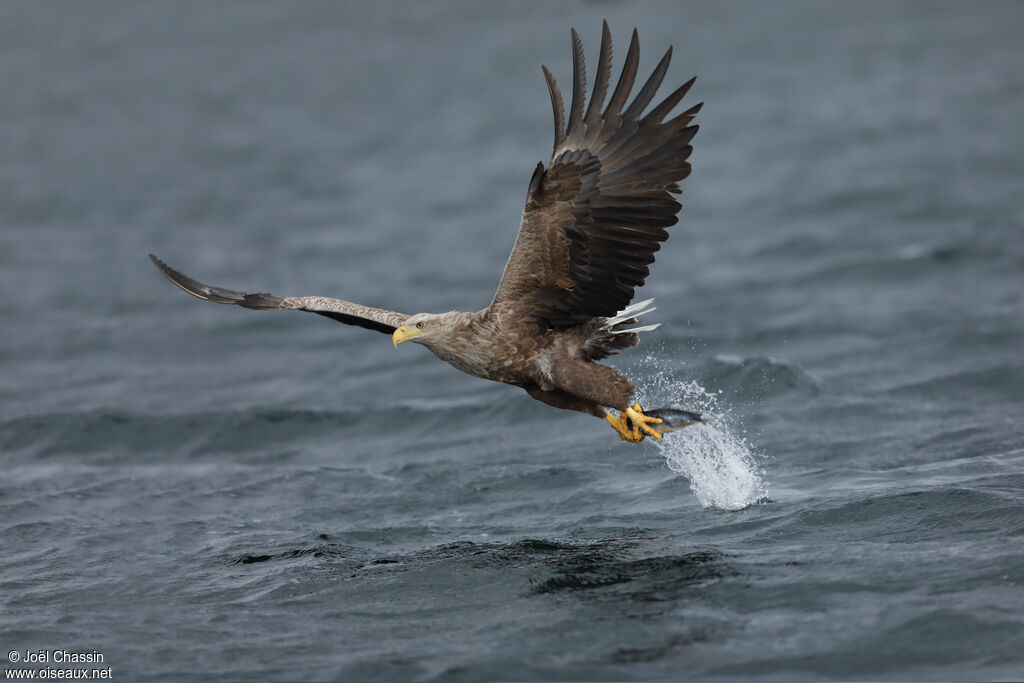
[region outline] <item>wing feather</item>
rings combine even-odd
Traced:
[[[343,323],[392,334],[409,316],[388,310],[369,307],[338,299],[323,297],[281,297],[266,293],[245,293],[206,285],[173,269],[152,254],[148,254],[151,261],[172,283],[193,296],[212,303],[232,304],[255,310],[300,310],[312,312]]]
[[[602,29],[602,37],[599,60],[595,81],[595,89],[592,95],[585,118],[588,131],[591,127],[598,128],[601,116],[601,109],[604,103],[610,81],[610,73],[612,54],[612,38],[607,22],[604,22]]]
[[[581,135],[583,127],[583,109],[586,98],[587,77],[582,42],[576,30],[571,28],[573,60],[573,94],[569,117],[567,136],[577,138]]]
[[[604,115],[605,120],[610,120],[618,118],[633,86],[638,69],[639,61],[639,42],[638,31],[634,29],[621,75],[615,90]]]
[[[696,80],[689,79],[643,116],[665,78],[673,54],[670,47],[624,111],[636,78],[639,60],[639,39],[635,28],[620,77],[603,113],[601,109],[609,86],[612,54],[610,29],[604,21],[598,68],[589,105],[585,102],[586,72],[582,44],[576,31],[572,29],[573,95],[567,123],[561,94],[549,69],[543,67],[554,111],[555,140],[549,168],[540,163],[531,180],[520,230],[490,308],[502,314],[555,326],[580,324],[593,317],[610,317],[630,304],[636,288],[644,283],[661,242],[665,241],[682,205],[672,196],[680,192],[679,182],[690,174],[690,143],[698,127],[692,123],[700,104],[665,122]]]
[[[637,119],[646,108],[660,87],[671,61],[673,49],[670,45],[665,53],[646,82],[623,115],[624,120],[631,121]]]
[[[664,118],[679,102],[695,82],[696,78],[693,77],[670,94],[664,101],[649,112],[641,121],[641,125],[659,124]]]
[[[553,110],[555,131],[554,145],[557,149],[563,142],[565,137],[565,128],[564,105],[561,92],[553,75],[543,64],[542,68],[548,88]]]

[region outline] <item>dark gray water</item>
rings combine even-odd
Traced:
[[[963,680],[1024,678],[1024,208],[1024,5],[1017,3],[553,4],[134,3],[5,2],[0,11],[0,644],[7,650],[99,651],[118,680]],[[486,306],[513,241],[531,169],[551,152],[551,116],[539,62],[570,82],[568,28],[575,24],[592,56],[606,16],[621,54],[632,26],[640,27],[643,70],[673,43],[672,85],[699,74],[690,102],[705,100],[683,212],[643,294],[657,297],[659,329],[616,363],[630,372],[646,401],[706,410],[711,422],[639,447],[621,443],[604,422],[537,404],[520,391],[459,374],[419,347],[393,349],[388,337],[303,314],[266,314],[200,303],[171,287],[147,262],[147,251],[212,284],[291,295],[326,294],[410,312]]]

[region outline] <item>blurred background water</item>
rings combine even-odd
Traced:
[[[97,649],[120,680],[827,680],[1016,679],[1024,678],[1024,425],[1024,213],[1019,202],[1024,181],[1024,6],[1018,3],[466,3],[103,2],[5,2],[0,8],[0,599],[0,645],[7,649]],[[712,422],[638,448],[621,443],[602,422],[535,403],[521,391],[464,376],[417,347],[394,350],[387,337],[304,314],[263,314],[195,302],[174,289],[148,264],[147,251],[210,284],[289,295],[324,294],[404,311],[476,310],[487,304],[514,238],[531,169],[550,155],[551,115],[539,63],[570,84],[569,25],[579,28],[593,68],[603,17],[611,22],[619,66],[632,27],[640,28],[642,72],[674,44],[671,86],[698,74],[689,103],[705,100],[681,217],[642,294],[657,297],[659,330],[615,362],[632,375],[645,399],[707,410]]]

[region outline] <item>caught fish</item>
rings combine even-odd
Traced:
[[[665,407],[657,409],[645,411],[647,416],[662,419],[661,423],[651,425],[654,429],[663,434],[672,432],[679,429],[699,423],[705,423],[703,416],[698,413],[677,408],[669,407]]]

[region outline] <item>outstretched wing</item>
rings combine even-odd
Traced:
[[[154,265],[173,283],[186,292],[198,298],[215,303],[232,304],[255,310],[302,310],[316,313],[344,323],[391,334],[403,323],[408,316],[392,311],[358,305],[344,300],[322,297],[281,297],[266,293],[246,293],[205,285],[173,269],[153,255],[148,254]]]
[[[623,110],[636,76],[639,54],[638,35],[635,29],[620,78],[605,110],[601,110],[609,86],[612,51],[610,29],[605,21],[594,92],[584,114],[586,75],[582,44],[574,28],[572,34],[574,74],[573,95],[567,125],[561,94],[549,69],[543,67],[554,111],[555,137],[550,169],[538,164],[531,180],[520,230],[491,306],[502,314],[557,326],[577,324],[593,317],[610,317],[630,304],[635,288],[643,284],[660,243],[666,240],[681,205],[671,196],[681,192],[677,182],[690,175],[690,142],[699,127],[690,124],[702,105],[698,104],[668,121],[664,120],[693,84],[692,78],[642,117],[668,70],[671,47],[631,103]]]

